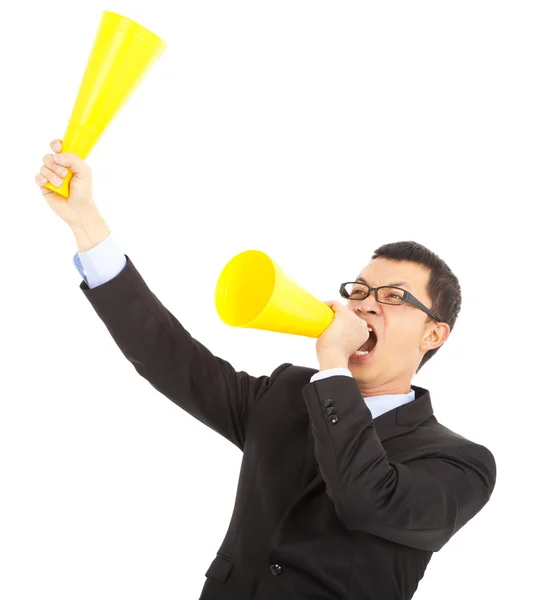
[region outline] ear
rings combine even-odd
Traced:
[[[450,334],[450,326],[444,322],[434,323],[433,326],[426,334],[421,345],[421,349],[425,352],[438,348],[447,340]]]

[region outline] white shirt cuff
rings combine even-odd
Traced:
[[[126,264],[126,258],[119,248],[111,233],[101,243],[88,251],[78,253],[80,261],[87,278],[87,284],[91,289],[103,284],[117,276],[123,269]]]
[[[352,377],[350,370],[346,368],[333,368],[329,369],[315,373],[310,380],[311,383],[328,377],[340,375],[345,376]]]

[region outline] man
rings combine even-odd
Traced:
[[[269,376],[254,377],[238,371],[194,339],[149,289],[129,258],[118,250],[93,201],[90,167],[73,154],[47,155],[36,181],[52,209],[72,227],[79,251],[74,260],[84,279],[80,287],[124,354],[141,376],[168,398],[241,449],[243,460],[233,515],[226,536],[210,566],[200,600],[391,600],[412,598],[433,552],[437,551],[488,502],[495,485],[496,467],[492,452],[437,423],[428,390],[410,384],[415,372],[446,342],[461,307],[459,282],[441,258],[412,241],[380,247],[357,279],[340,286],[347,305],[330,302],[335,319],[317,341],[319,370],[282,364]],[[43,187],[47,180],[58,186],[68,167],[74,172],[68,201]],[[62,151],[59,139],[50,144],[55,154]]]

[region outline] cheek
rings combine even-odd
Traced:
[[[385,344],[387,351],[394,354],[400,354],[405,355],[406,353],[417,352],[420,344],[420,337],[418,333],[404,326],[399,324],[395,327],[388,329],[386,333]]]

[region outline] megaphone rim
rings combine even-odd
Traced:
[[[230,259],[222,269],[218,279],[215,291],[215,307],[222,321],[231,326],[236,327],[251,328],[252,325],[269,306],[273,298],[273,292],[277,278],[277,271],[279,267],[271,257],[266,253],[260,250],[254,249],[248,249],[237,254]],[[251,255],[258,255],[267,261],[273,272],[274,281],[271,283],[272,292],[269,296],[265,305],[261,307],[257,314],[248,321],[244,321],[240,323],[232,319],[227,318],[226,311],[221,309],[219,295],[225,293],[224,280],[229,269],[231,269],[233,264],[238,261],[243,257]]]

